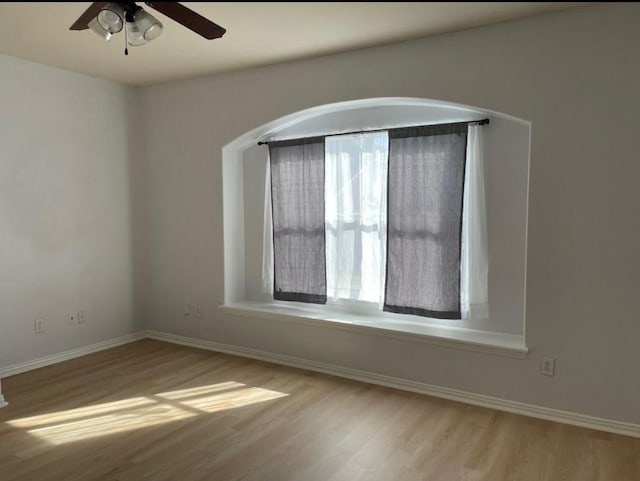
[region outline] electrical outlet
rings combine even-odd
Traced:
[[[43,318],[39,318],[34,321],[34,332],[37,333],[41,333],[45,332],[45,319]]]
[[[77,320],[78,324],[85,324],[86,322],[86,311],[82,310],[77,312]]]
[[[540,370],[541,374],[548,376],[554,376],[555,366],[555,359],[552,357],[542,357],[541,361]]]
[[[70,325],[77,325],[78,322],[78,318],[77,313],[73,312],[68,314],[67,315],[67,323]]]
[[[186,316],[190,316],[191,314],[191,305],[189,304],[185,304],[184,307],[184,315]]]
[[[201,308],[199,306],[195,308],[195,313],[196,317],[201,317],[203,316],[203,312]]]

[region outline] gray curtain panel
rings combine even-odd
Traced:
[[[389,130],[387,266],[384,311],[447,319],[460,319],[460,262],[462,211],[465,161],[468,123],[462,123]]]
[[[326,303],[325,236],[324,190],[325,144],[324,137],[311,139],[302,139],[269,143],[273,220],[274,273],[274,299],[281,300],[314,303]]]

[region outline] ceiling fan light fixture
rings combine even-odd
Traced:
[[[162,23],[150,14],[141,8],[134,15],[134,19],[145,40],[150,41],[155,39],[162,33],[163,27]]]
[[[97,16],[97,21],[103,29],[113,34],[122,31],[125,21],[125,12],[123,7],[116,3],[109,3],[101,9]]]
[[[163,27],[161,23],[146,11],[139,7],[126,22],[127,43],[131,46],[141,46],[158,37],[162,32]]]
[[[101,26],[97,20],[97,18],[95,18],[89,22],[88,25],[91,30],[108,42],[111,38],[112,37],[112,33],[106,30]]]
[[[148,43],[144,37],[138,26],[135,22],[126,22],[126,26],[127,42],[129,46],[141,46]]]

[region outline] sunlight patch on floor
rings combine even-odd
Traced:
[[[132,398],[124,400],[12,420],[7,422],[11,426],[22,429],[53,445],[57,445],[125,432],[231,409],[284,397],[288,394],[257,387],[251,387],[235,382],[226,382],[212,385],[191,388]]]
[[[102,414],[116,412],[120,410],[129,410],[143,406],[147,406],[155,403],[155,401],[146,397],[137,397],[124,400],[79,408],[18,419],[7,422],[12,426],[22,428],[27,428],[76,420],[86,417],[94,418]]]
[[[171,400],[179,399],[191,396],[209,394],[213,392],[217,392],[245,387],[245,384],[234,382],[225,382],[206,386],[200,386],[192,388],[170,391],[170,392],[156,394],[153,396]]]
[[[221,394],[194,398],[186,400],[180,402],[182,405],[208,413],[212,413],[217,411],[235,408],[279,398],[288,395],[285,394],[256,387],[241,389],[235,391],[222,393]]]
[[[155,402],[151,405],[134,408],[116,413],[87,418],[76,421],[70,421],[63,423],[29,429],[28,432],[46,441],[56,445],[113,434],[121,433],[196,416],[196,413],[186,411],[178,407],[163,405]]]

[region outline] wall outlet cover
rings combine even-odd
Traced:
[[[37,333],[41,333],[45,332],[45,322],[44,318],[39,318],[34,321],[34,332]]]
[[[547,376],[554,376],[555,368],[555,358],[546,356],[541,358],[540,373]]]

